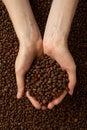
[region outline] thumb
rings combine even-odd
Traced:
[[[72,95],[73,95],[74,89],[76,82],[76,72],[74,70],[72,73],[68,73],[69,75],[69,82],[70,80],[69,85],[69,90],[70,88],[69,94]]]
[[[17,89],[17,98],[21,98],[23,96],[24,92],[24,75],[20,73],[16,73],[16,77],[17,87],[18,91]]]

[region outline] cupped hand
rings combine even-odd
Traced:
[[[20,44],[18,55],[16,59],[15,65],[15,69],[16,77],[18,92],[17,90],[17,98],[21,98],[23,96],[24,92],[24,84],[25,86],[24,82],[24,78],[25,74],[29,69],[35,57],[41,55],[43,50],[42,39],[38,39],[40,40],[36,41],[36,43],[34,43],[32,42],[27,45],[25,44]],[[33,105],[38,109],[40,109],[41,106],[40,106],[39,102],[34,99],[34,98],[29,95],[29,94],[27,90],[26,95]]]
[[[69,78],[69,82],[68,86],[70,90],[69,89],[69,94],[72,95],[74,90],[74,88],[76,81],[76,66],[72,56],[71,55],[68,49],[68,47],[66,43],[60,41],[59,43],[48,43],[44,42],[43,45],[44,49],[44,53],[48,55],[52,58],[54,59],[59,63],[63,70],[66,70],[68,74]],[[48,104],[48,108],[51,109],[56,105],[57,105],[63,100],[67,93],[65,90],[62,95],[59,97],[55,99],[51,102]]]

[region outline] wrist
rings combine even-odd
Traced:
[[[39,41],[43,41],[42,40],[41,36],[35,36],[35,39],[33,36],[33,39],[31,39],[28,37],[24,38],[26,39],[19,40],[20,46],[23,46],[24,48],[28,48],[33,45],[34,47]]]
[[[29,28],[26,24],[26,27],[22,27],[20,31],[19,29],[17,32],[17,35],[20,41],[25,41],[25,39],[28,40],[32,41],[33,40],[37,40],[40,36],[41,38],[41,35],[39,29],[36,25],[31,25]]]
[[[43,43],[51,45],[55,44],[55,45],[59,46],[60,45],[64,45],[64,47],[67,43],[67,40],[68,36],[60,32],[59,33],[55,31],[51,31],[51,29],[49,32],[45,32]]]
[[[36,48],[37,44],[38,46],[42,43],[42,39],[40,35],[38,33],[37,37],[35,34],[33,37],[33,39],[31,39],[28,37],[26,37],[21,40],[19,40],[20,47],[25,49],[26,51],[26,49],[29,50],[31,49],[29,48]]]
[[[30,29],[26,29],[25,31],[21,32],[20,31],[17,35],[19,40],[19,43],[23,45],[24,46],[29,46],[29,44],[33,43],[31,44],[38,42],[39,39],[42,39],[41,36],[40,32],[38,28],[32,28]]]

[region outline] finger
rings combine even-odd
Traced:
[[[69,75],[69,85],[68,86],[70,90],[69,93],[71,96],[73,93],[76,82],[76,71],[75,71],[68,73]]]
[[[26,95],[31,102],[33,106],[37,109],[40,109],[41,107],[40,103],[33,98],[35,97],[30,96],[28,91],[27,90]]]
[[[40,107],[43,109],[41,110],[46,110],[46,107],[44,106]]]
[[[21,98],[23,96],[24,92],[24,76],[20,74],[16,73],[17,88],[18,89],[17,92],[17,98]]]
[[[67,93],[66,90],[65,90],[61,96],[56,99],[55,99],[51,102],[48,104],[48,108],[51,109],[56,105],[57,105],[63,100]]]
[[[52,109],[55,105],[53,101],[52,102],[48,104],[48,109]]]

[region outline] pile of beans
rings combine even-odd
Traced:
[[[69,90],[68,85],[69,80],[68,79],[68,75],[66,71],[62,69],[58,63],[53,59],[52,59],[48,56],[46,55],[47,54],[43,55],[35,59],[34,62],[33,62],[28,74],[27,83],[27,89],[28,89],[31,96],[35,97],[35,99],[37,99],[42,105],[46,105],[51,101],[56,98],[60,96],[64,91],[65,89],[68,93]]]

